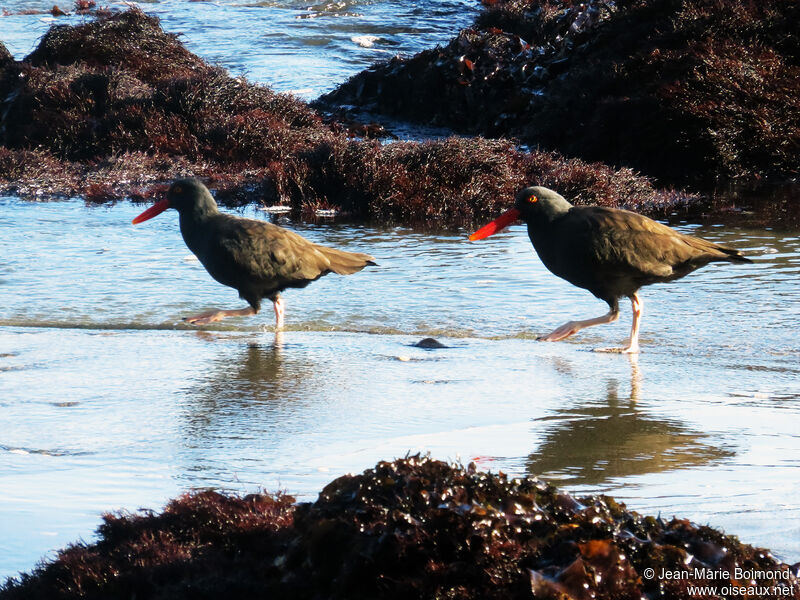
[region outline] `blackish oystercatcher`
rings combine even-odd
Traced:
[[[238,291],[241,298],[249,303],[250,307],[236,310],[215,310],[183,319],[191,324],[205,324],[218,321],[228,316],[245,316],[259,313],[262,297],[273,301],[277,330],[283,327],[284,305],[279,293],[288,288],[301,288],[331,272],[348,275],[359,271],[368,265],[374,265],[374,258],[366,254],[347,252],[314,244],[296,233],[264,221],[243,218],[219,212],[216,202],[206,187],[195,178],[176,180],[168,190],[166,199],[157,203],[132,220],[134,224],[143,222],[170,208],[176,209],[179,214],[180,227],[185,243],[215,280]]]
[[[633,311],[633,320],[629,342],[625,348],[602,348],[597,351],[632,353],[639,352],[638,336],[643,304],[637,293],[642,286],[679,279],[711,262],[752,263],[740,251],[718,245],[700,238],[682,234],[647,217],[625,210],[595,206],[573,206],[559,194],[547,188],[536,186],[523,189],[517,194],[514,207],[470,236],[469,240],[478,240],[490,236],[519,219],[527,224],[528,234],[541,261],[551,272],[576,286],[587,289],[608,304],[610,309],[606,315],[592,319],[567,322],[539,340],[547,341],[562,340],[587,327],[616,321],[619,316],[619,298],[630,297]]]

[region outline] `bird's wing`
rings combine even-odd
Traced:
[[[219,224],[220,235],[213,236],[213,252],[223,268],[229,269],[240,281],[257,282],[267,285],[273,284],[277,285],[306,280],[313,280],[330,271],[330,261],[318,246],[293,232],[263,221],[230,217]]]
[[[633,212],[595,207],[591,207],[587,219],[594,234],[592,248],[593,256],[599,263],[617,270],[643,276],[669,277],[674,273],[672,268],[709,254],[723,255],[712,242],[684,235],[651,219]]]

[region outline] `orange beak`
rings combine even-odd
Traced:
[[[152,218],[163,212],[169,208],[169,200],[164,199],[147,209],[132,220],[133,225],[143,222]]]
[[[512,223],[519,219],[521,214],[519,210],[515,208],[511,208],[495,220],[484,226],[468,237],[470,241],[474,241],[486,238],[500,231]]]

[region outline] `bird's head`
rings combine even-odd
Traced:
[[[518,220],[521,220],[528,224],[544,223],[559,215],[566,213],[573,206],[557,192],[541,186],[531,186],[523,189],[516,195],[514,207],[508,210],[495,220],[481,228],[468,238],[472,241],[483,239],[496,233]]]
[[[158,202],[133,219],[133,223],[137,224],[152,218],[170,208],[175,208],[180,214],[187,214],[195,212],[204,213],[216,212],[217,205],[206,186],[196,178],[187,178],[174,181],[168,190],[166,198]]]

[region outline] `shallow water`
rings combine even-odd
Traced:
[[[380,265],[348,277],[330,276],[286,295],[289,330],[276,340],[268,307],[257,317],[234,319],[200,330],[182,325],[180,317],[216,306],[242,307],[234,291],[214,283],[183,245],[174,211],[135,227],[129,223],[142,206],[86,207],[78,200],[35,203],[4,197],[0,202],[0,292],[0,559],[0,575],[30,569],[38,558],[76,539],[90,540],[103,510],[157,507],[184,490],[209,486],[238,491],[283,489],[309,500],[333,477],[371,467],[377,461],[423,450],[444,459],[476,460],[483,469],[542,475],[573,492],[609,492],[643,513],[680,516],[721,527],[792,562],[800,559],[800,442],[796,424],[800,411],[800,347],[796,335],[800,241],[797,233],[684,224],[679,228],[742,249],[755,258],[755,265],[712,265],[679,282],[645,288],[641,357],[591,353],[591,347],[621,343],[630,325],[627,305],[618,323],[586,331],[563,343],[539,343],[533,338],[568,319],[603,314],[606,305],[546,272],[519,225],[482,242],[468,243],[464,234],[429,235],[402,228],[382,229],[336,224],[290,224],[313,241],[375,254]],[[433,335],[450,348],[426,351],[410,344]],[[267,219],[265,213],[249,209],[245,215]]]

